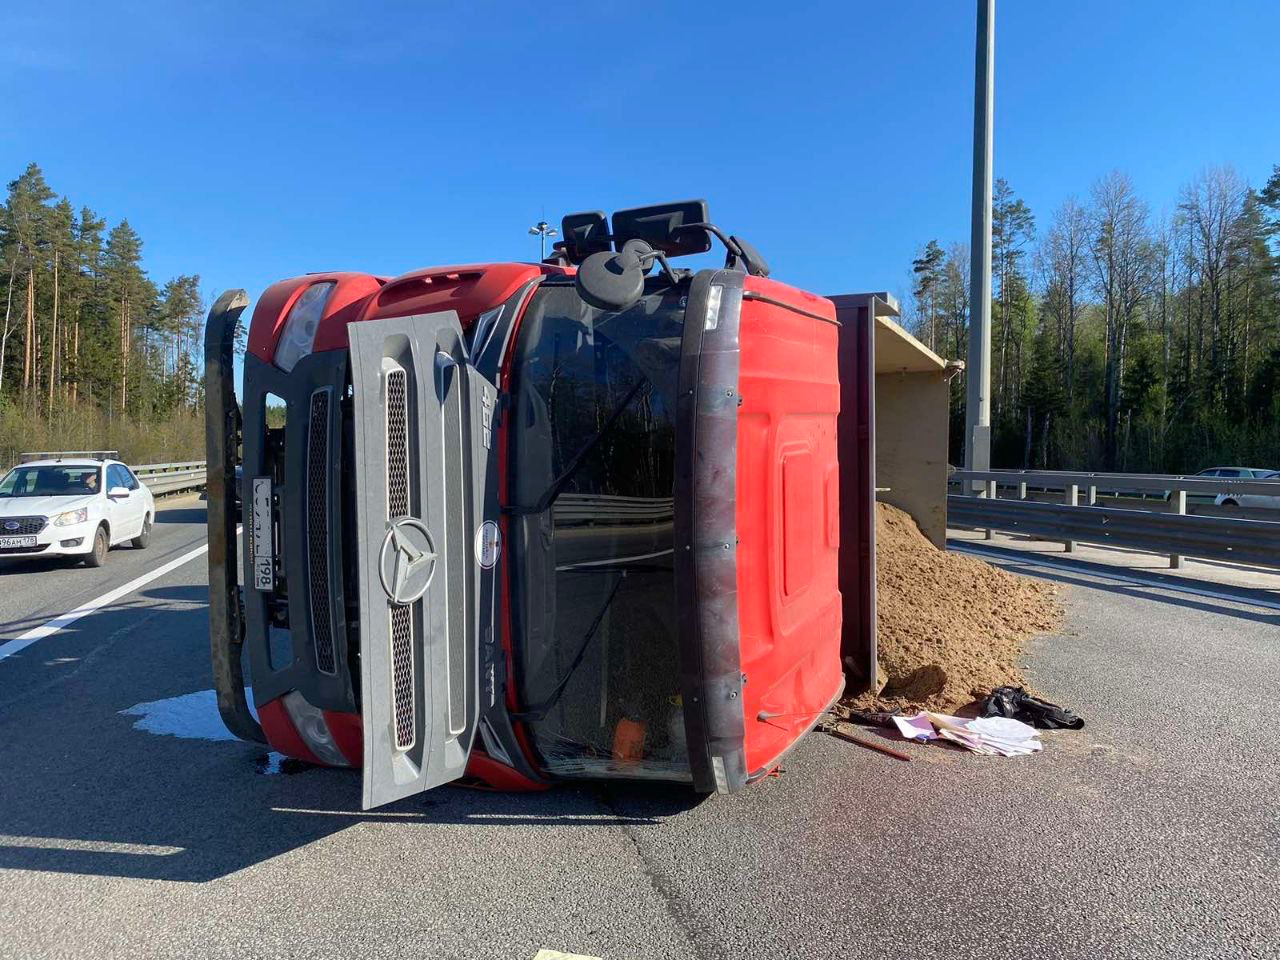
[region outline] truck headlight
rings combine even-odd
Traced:
[[[80,509],[64,512],[55,516],[52,522],[54,526],[64,527],[86,522],[88,518],[88,511],[86,507]]]
[[[332,281],[314,283],[302,293],[292,307],[285,321],[275,353],[274,364],[286,372],[291,371],[298,360],[312,352],[318,326],[328,300],[337,284]]]

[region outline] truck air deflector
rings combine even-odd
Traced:
[[[492,693],[481,689],[481,665],[493,656],[480,648],[491,639],[491,613],[480,614],[493,600],[493,564],[483,566],[478,532],[488,518],[489,484],[495,390],[474,368],[457,314],[445,313],[364,321],[349,326],[354,403],[354,434],[363,729],[363,806],[368,809],[462,777],[476,735],[480,712]]]
[[[696,790],[732,793],[746,785],[740,636],[738,611],[736,507],[739,386],[739,323],[744,275],[735,271],[700,271],[691,283],[682,340],[678,390],[675,501],[684,508],[675,510],[676,584],[681,659],[681,687],[689,760]]]

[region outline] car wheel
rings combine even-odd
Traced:
[[[152,519],[149,513],[144,518],[144,523],[141,531],[139,535],[131,540],[132,546],[137,549],[145,549],[148,545],[150,541],[152,533]]]
[[[101,567],[105,562],[109,547],[108,535],[105,527],[100,526],[95,533],[92,550],[84,559],[85,565],[89,567]]]
[[[1224,499],[1220,505],[1230,507],[1235,507],[1239,506],[1238,502],[1233,499]]]

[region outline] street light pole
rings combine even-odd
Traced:
[[[537,224],[529,228],[529,234],[539,236],[540,240],[540,260],[545,260],[546,256],[545,249],[546,240],[549,236],[553,238],[558,235],[558,231],[552,227],[544,220],[540,220]]]
[[[992,187],[995,0],[977,0],[977,27],[976,38],[970,298],[970,322],[967,371],[965,466],[967,470],[985,471],[990,469],[991,428],[990,423],[990,385],[992,262]]]

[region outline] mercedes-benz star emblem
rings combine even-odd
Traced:
[[[418,600],[426,590],[433,576],[437,557],[429,531],[421,521],[410,517],[402,517],[393,522],[385,537],[380,551],[379,570],[382,587],[393,604],[406,605]]]

